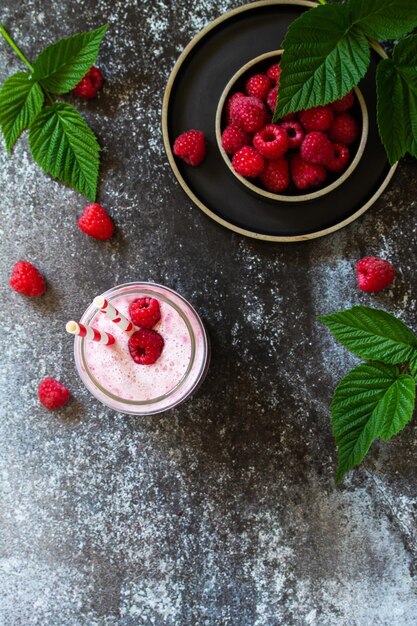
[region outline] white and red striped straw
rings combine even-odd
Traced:
[[[93,341],[99,342],[105,345],[111,345],[115,343],[115,338],[110,334],[104,331],[100,331],[92,327],[73,321],[69,321],[66,325],[66,329],[68,333],[82,337],[86,338]]]
[[[132,322],[125,317],[110,303],[102,296],[98,296],[93,300],[93,305],[107,316],[111,321],[119,326],[123,330],[127,332],[134,330],[134,326]]]

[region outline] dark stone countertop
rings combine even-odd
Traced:
[[[89,239],[74,226],[84,199],[44,175],[30,158],[26,137],[19,142],[11,159],[2,148],[0,159],[2,330],[0,445],[0,624],[6,626],[139,626],[415,626],[417,618],[415,563],[417,425],[415,421],[389,444],[375,444],[362,467],[335,488],[335,449],[330,430],[328,407],[334,385],[355,361],[315,320],[315,316],[360,302],[385,307],[416,328],[417,252],[415,205],[416,161],[403,159],[388,190],[363,219],[327,238],[299,245],[269,244],[242,238],[211,221],[188,201],[168,166],[160,131],[161,100],[168,75],[185,44],[209,21],[240,3],[233,0],[177,1],[5,0],[0,10],[0,19],[31,59],[49,41],[110,22],[99,61],[108,81],[99,99],[79,107],[97,133],[104,150],[99,198],[117,222],[117,237],[105,244]],[[78,317],[95,295],[117,283],[139,279],[157,281],[174,288],[190,300],[206,320],[212,338],[213,358],[207,381],[193,400],[165,415],[142,419],[115,414],[92,398],[78,378],[73,364],[71,339],[62,331],[65,320]],[[361,295],[355,286],[354,263],[363,254],[388,257],[400,271],[394,287],[378,296]],[[21,257],[35,262],[48,278],[49,291],[35,302],[12,292],[6,284],[13,263]],[[48,413],[39,406],[36,395],[37,382],[49,374],[68,384],[74,399],[59,413]],[[1,42],[0,80],[23,67],[11,50]]]

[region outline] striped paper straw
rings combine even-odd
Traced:
[[[128,332],[133,330],[135,325],[125,317],[111,304],[102,296],[98,296],[93,300],[93,305],[107,316],[111,321],[119,326],[123,330]]]
[[[104,331],[100,331],[92,327],[73,321],[69,321],[66,325],[66,331],[71,334],[86,338],[93,341],[99,342],[105,345],[111,345],[115,343],[115,338],[110,334]]]

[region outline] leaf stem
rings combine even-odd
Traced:
[[[0,22],[0,33],[19,57],[26,65],[31,72],[35,71],[34,70],[33,66],[31,64],[7,32],[2,24]]]

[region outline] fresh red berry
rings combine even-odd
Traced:
[[[333,159],[334,153],[333,145],[329,139],[324,133],[317,131],[310,131],[305,137],[300,147],[300,155],[302,159],[308,162],[320,165],[326,165]]]
[[[355,119],[348,113],[341,113],[336,116],[329,130],[329,136],[332,141],[348,145],[352,143],[357,139],[359,132],[359,126]]]
[[[49,410],[57,409],[65,405],[68,401],[70,397],[70,394],[68,389],[58,381],[50,377],[47,377],[38,385],[38,398],[42,405]]]
[[[267,97],[267,104],[271,111],[274,112],[276,107],[276,104],[278,96],[278,89],[279,88],[275,87],[270,90],[270,91]]]
[[[329,105],[324,106],[320,106],[305,110],[300,112],[298,117],[307,132],[312,131],[328,131],[334,118],[333,108]]]
[[[277,63],[269,67],[269,68],[266,73],[268,77],[275,81],[276,83],[279,82],[280,74],[281,72],[280,65]]]
[[[299,147],[304,139],[305,135],[304,130],[299,122],[295,120],[283,121],[280,125],[287,133],[288,142],[288,146],[291,150]]]
[[[142,365],[150,365],[156,362],[162,352],[164,345],[164,340],[158,332],[150,329],[142,328],[131,335],[128,341],[128,346],[130,354],[135,363]]]
[[[276,159],[284,155],[288,149],[288,140],[286,132],[280,126],[273,124],[269,124],[254,136],[253,141],[253,145],[262,156],[268,159]]]
[[[104,208],[99,203],[93,203],[86,206],[77,223],[79,228],[88,235],[96,239],[105,240],[111,238],[114,232],[114,224]]]
[[[150,329],[160,320],[161,316],[159,303],[157,299],[149,297],[143,297],[134,300],[129,307],[129,314],[133,323],[137,326]]]
[[[85,99],[90,99],[94,98],[101,89],[103,85],[104,79],[103,75],[100,69],[94,66],[93,66],[81,80],[76,86],[73,90],[73,93],[78,96]]]
[[[320,185],[326,180],[326,169],[321,165],[314,164],[303,160],[299,153],[294,155],[291,164],[291,173],[292,179],[296,187],[301,190],[318,187]]]
[[[288,188],[290,180],[289,175],[289,165],[287,159],[284,157],[267,161],[264,169],[260,176],[260,179],[266,189],[274,193],[279,193],[284,191]]]
[[[343,171],[346,167],[349,161],[349,150],[347,146],[337,143],[333,143],[334,155],[332,160],[328,162],[326,166],[328,170],[337,173]]]
[[[354,93],[355,92],[351,91],[343,97],[335,101],[331,105],[336,112],[344,112],[348,110],[353,106],[355,99]]]
[[[245,94],[242,92],[237,92],[231,96],[226,102],[226,120],[227,124],[231,124],[231,109],[234,103],[242,97],[245,97]]]
[[[222,134],[222,146],[227,153],[232,155],[234,154],[245,145],[249,145],[252,140],[252,135],[249,133],[247,133],[235,125],[228,125],[224,130]]]
[[[206,141],[204,133],[201,131],[192,129],[183,133],[175,140],[173,148],[174,154],[191,166],[199,166],[206,156]]]
[[[264,126],[266,115],[266,109],[264,103],[260,100],[252,96],[246,96],[235,100],[231,105],[230,116],[233,124],[235,124],[246,132],[256,132]]]
[[[383,259],[375,257],[364,257],[357,262],[356,266],[358,285],[362,291],[371,292],[376,292],[382,290],[392,284],[395,276],[395,269],[389,262]]]
[[[30,297],[37,297],[43,295],[46,290],[46,284],[42,275],[35,266],[28,262],[20,260],[14,265],[11,276],[9,280],[9,284],[12,289],[17,292]]]
[[[265,160],[256,150],[256,149],[250,146],[244,146],[233,156],[232,165],[236,172],[241,175],[248,178],[255,178],[261,173],[265,165]]]
[[[248,96],[252,96],[256,97],[261,100],[266,100],[269,92],[273,85],[273,80],[269,77],[263,74],[257,74],[250,77],[246,82],[245,86],[245,90]]]

